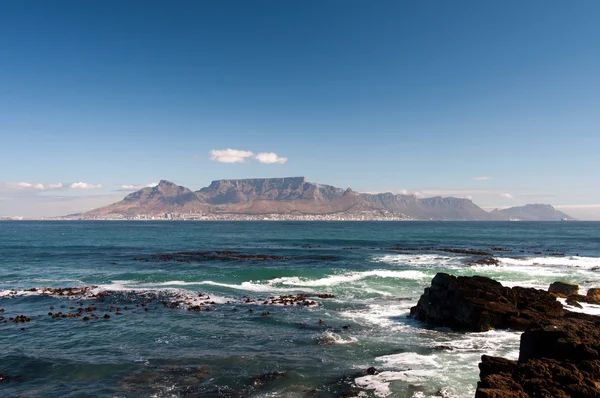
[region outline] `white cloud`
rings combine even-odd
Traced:
[[[77,182],[79,183],[74,183],[70,185],[70,188],[75,189],[97,189],[102,188],[102,185],[100,184],[90,184],[83,182]]]
[[[210,156],[211,160],[223,163],[240,163],[245,162],[247,158],[254,156],[254,153],[250,151],[237,150],[228,148],[224,150],[210,150]]]
[[[261,152],[256,155],[251,151],[238,150],[229,148],[222,150],[216,150],[214,149],[210,151],[210,158],[214,161],[224,163],[241,163],[245,162],[251,158],[253,158],[259,162],[265,164],[282,164],[287,162],[289,158],[283,157],[279,157],[276,153],[270,152]]]
[[[122,185],[120,189],[123,190],[137,190],[149,187],[154,187],[158,185],[158,183],[154,182],[149,184],[144,185],[130,184],[126,184]]]
[[[507,199],[512,199],[515,197],[512,194],[508,193],[501,193],[500,196]]]
[[[482,181],[491,180],[492,178],[493,177],[485,176],[480,176],[478,177],[474,177],[473,180],[478,181]]]
[[[255,158],[261,163],[268,164],[272,164],[277,163],[282,164],[287,162],[288,158],[282,157],[280,157],[276,154],[272,152],[270,153],[259,153]]]
[[[18,183],[7,184],[10,187],[22,189],[49,190],[59,189],[63,188],[63,187],[62,183],[51,184],[45,185],[41,183],[18,182]]]

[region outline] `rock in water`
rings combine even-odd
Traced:
[[[570,284],[565,282],[558,281],[551,284],[548,290],[550,293],[554,293],[560,295],[569,296],[574,294],[578,294],[579,286],[574,284]]]
[[[578,313],[567,312],[564,317],[555,319],[538,327],[527,330],[522,334],[521,338],[519,362],[525,362],[531,359],[548,358],[559,360],[567,360],[573,363],[577,363],[587,360],[600,360],[600,317]]]
[[[509,329],[524,330],[541,321],[563,316],[566,312],[561,304],[549,293],[541,290],[519,287],[511,288],[505,287],[498,282],[486,277],[477,276],[469,277],[457,277],[444,273],[439,273],[433,278],[431,287],[426,288],[417,305],[411,309],[411,316],[432,326],[448,327],[459,330],[479,332],[494,329]]]
[[[593,298],[591,299],[600,300],[600,288],[590,288],[587,292],[587,296]]]

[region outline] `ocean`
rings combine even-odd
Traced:
[[[559,280],[580,284],[584,295],[588,287],[600,287],[600,222],[224,222],[132,221],[8,222],[0,223],[0,396],[5,397],[385,397],[473,397],[478,379],[481,354],[517,359],[520,332],[459,333],[428,327],[406,316],[436,273],[441,271],[457,275],[485,275],[508,285],[547,289],[550,283]],[[498,264],[476,264],[474,250],[488,252],[498,259]],[[585,305],[580,311],[600,314],[600,307]]]

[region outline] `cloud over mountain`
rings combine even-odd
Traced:
[[[141,184],[127,184],[121,185],[120,189],[119,190],[125,191],[129,191],[142,189],[148,187],[153,187],[159,184],[157,182],[153,182],[145,185]]]

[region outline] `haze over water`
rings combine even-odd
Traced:
[[[62,396],[90,396],[163,397],[180,396],[225,397],[338,397],[344,394],[384,397],[472,397],[480,371],[476,368],[482,354],[517,358],[520,332],[502,331],[462,334],[428,328],[406,316],[434,275],[441,271],[457,275],[486,275],[510,286],[529,286],[545,289],[556,279],[580,284],[583,289],[600,286],[600,224],[582,222],[572,223],[296,222],[163,222],[0,222],[0,306],[4,319],[24,315],[32,319],[26,323],[0,322],[0,340],[5,344],[0,355],[1,395],[31,397]],[[500,261],[499,265],[470,265],[477,256],[433,250],[386,250],[390,248],[476,249],[493,253]],[[270,296],[310,294],[317,305],[270,305]],[[68,297],[29,289],[94,286],[83,295]],[[214,257],[154,256],[162,253],[223,251]],[[54,318],[47,313],[75,313],[79,307],[94,309],[83,314],[89,317]],[[600,308],[585,305],[584,311],[598,313]],[[375,375],[364,373],[372,366],[380,372]],[[202,311],[187,310],[199,305]]]

